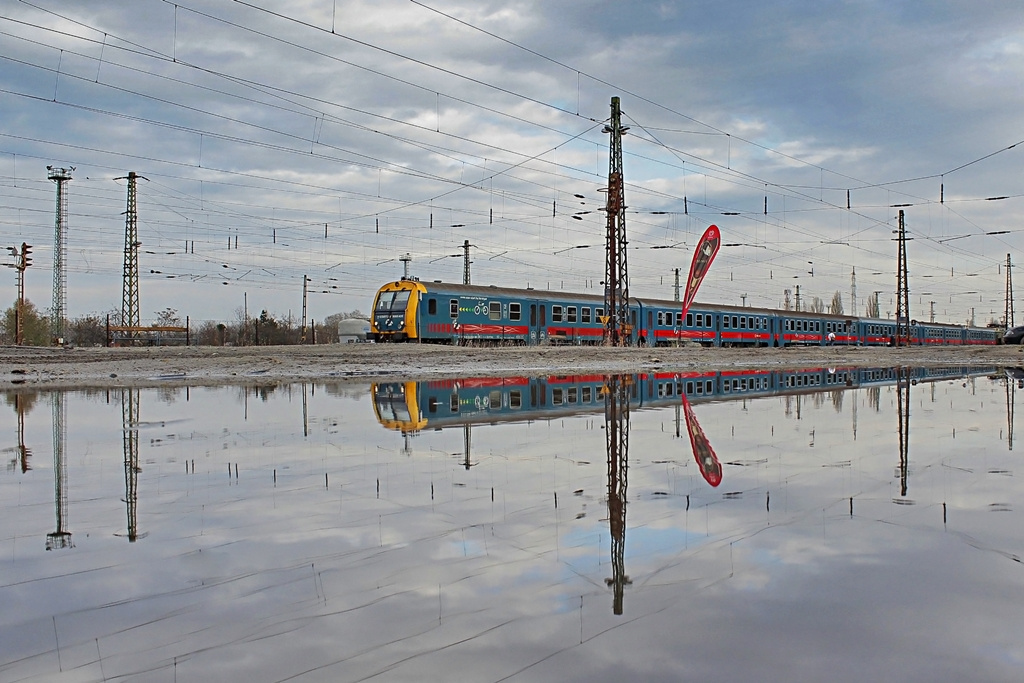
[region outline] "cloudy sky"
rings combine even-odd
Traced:
[[[719,225],[725,244],[697,299],[778,308],[799,287],[804,302],[841,292],[845,311],[863,313],[868,296],[878,291],[882,313],[895,310],[897,211],[905,211],[912,317],[959,322],[1003,317],[1007,254],[1016,263],[1022,242],[1024,131],[1024,19],[1014,3],[979,0],[761,3],[431,0],[305,0],[290,2],[207,0],[67,3],[54,0],[0,1],[0,232],[6,245],[34,244],[35,262],[26,275],[27,296],[42,310],[51,305],[56,188],[46,167],[75,168],[67,188],[67,312],[72,316],[120,309],[128,172],[137,172],[142,322],[168,307],[198,320],[235,320],[241,312],[301,315],[303,277],[309,277],[309,318],[370,307],[375,289],[403,273],[402,254],[411,254],[410,273],[424,280],[462,281],[462,244],[471,242],[473,283],[599,292],[604,269],[603,187],[608,173],[606,122],[612,96],[619,96],[628,133],[623,142],[631,295],[671,299],[675,269],[687,271],[695,241],[710,223]],[[12,271],[7,300],[16,296]],[[857,300],[850,302],[854,268]]]

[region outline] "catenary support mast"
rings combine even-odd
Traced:
[[[620,99],[614,96],[611,100],[611,120],[602,130],[610,134],[608,183],[606,207],[607,229],[606,242],[605,319],[604,344],[613,346],[628,345],[630,341],[629,301],[625,217],[621,137],[628,128],[621,125]]]

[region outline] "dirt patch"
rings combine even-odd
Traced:
[[[799,347],[783,349],[722,349],[693,346],[674,348],[534,347],[507,348],[472,348],[409,344],[338,344],[328,345],[264,347],[46,348],[24,347],[0,347],[0,387],[7,389],[30,386],[37,388],[132,387],[177,385],[270,384],[298,381],[365,381],[380,378],[424,379],[444,377],[656,372],[690,372],[700,370],[759,367],[773,369],[808,367],[979,366],[1024,366],[1024,349],[1016,346],[875,348],[871,347]]]

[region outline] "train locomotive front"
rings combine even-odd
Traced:
[[[399,342],[419,340],[419,334],[416,322],[421,294],[427,290],[420,282],[408,279],[387,283],[380,288],[375,299],[371,321],[371,334],[374,341],[381,342]]]

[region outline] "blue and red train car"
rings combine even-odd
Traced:
[[[602,343],[605,316],[603,296],[569,292],[470,285],[402,279],[381,286],[374,301],[370,332],[377,342],[419,342],[461,345],[531,345],[557,343],[584,345]],[[896,341],[897,321],[833,314],[695,303],[683,318],[680,302],[631,297],[627,325],[631,345],[669,346],[686,341],[708,346],[783,347],[801,345],[891,345]],[[997,329],[912,321],[902,342],[911,345],[995,345],[1000,337]]]

